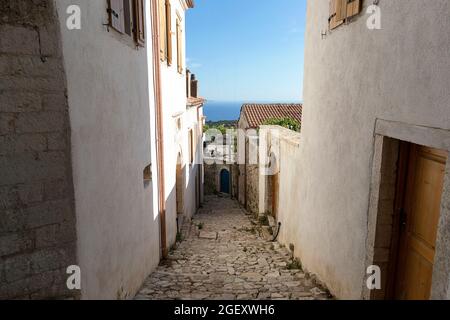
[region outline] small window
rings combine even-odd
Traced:
[[[170,0],[158,0],[159,6],[159,30],[160,52],[160,57],[161,61],[166,61],[169,66],[172,64],[172,22],[171,18],[172,16],[172,12]]]
[[[145,167],[143,171],[143,175],[144,187],[148,187],[150,184],[152,179],[152,175],[151,164],[149,164],[149,165]]]
[[[145,28],[145,0],[134,0],[135,5],[134,6],[134,13],[135,21],[134,25],[135,27],[134,34],[136,43],[141,46],[145,46],[146,37]]]
[[[182,33],[181,20],[179,19],[177,19],[176,23],[176,27],[177,47],[177,63],[178,71],[181,75],[183,72],[183,40]]]
[[[169,66],[172,65],[172,21],[171,17],[172,13],[171,5],[169,0],[166,0],[166,8],[165,6],[166,12],[166,30],[167,40],[166,38],[167,46],[167,63]]]
[[[108,0],[109,25],[116,31],[133,39],[138,46],[145,46],[145,0]]]
[[[328,21],[330,30],[332,30],[338,27],[346,22],[351,18],[357,15],[361,12],[362,8],[362,0],[330,0],[329,13],[329,17]]]
[[[159,31],[160,53],[160,57],[161,61],[165,61],[167,57],[167,35],[166,28],[167,25],[166,20],[166,15],[165,0],[158,0],[159,6],[158,12],[159,20]]]

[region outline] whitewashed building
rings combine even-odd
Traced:
[[[0,188],[0,299],[11,298],[31,299],[50,298],[125,299],[134,296],[144,280],[157,266],[167,247],[175,241],[177,218],[175,184],[177,155],[182,156],[185,173],[182,212],[186,217],[191,216],[201,200],[201,171],[193,163],[200,163],[201,154],[196,149],[202,121],[202,99],[190,98],[188,104],[184,43],[184,12],[194,4],[190,1],[171,0],[166,2],[138,0],[5,0],[0,3]],[[77,266],[81,272],[81,288],[67,288],[68,266]],[[168,45],[176,54],[172,65],[167,61],[168,48],[160,52],[160,39],[169,38],[168,33],[176,35]],[[165,35],[159,19],[167,12],[172,19]]]
[[[179,229],[184,221],[188,220],[196,211],[201,202],[202,166],[203,104],[203,100],[198,97],[198,83],[186,68],[185,47],[185,11],[194,6],[193,1],[177,0],[159,0],[159,22],[160,76],[161,86],[160,90],[162,126],[164,187],[164,207],[161,213],[163,217],[161,224],[162,236],[162,252],[164,256],[176,240]]]
[[[373,1],[309,0],[307,14],[303,121],[298,145],[291,152],[297,166],[288,165],[281,158],[279,203],[284,207],[278,218],[282,224],[279,239],[287,245],[294,244],[296,256],[301,258],[304,267],[318,276],[338,298],[361,299],[450,299],[450,193],[450,173],[448,155],[450,148],[450,120],[449,103],[450,61],[449,56],[450,2],[445,0],[378,1],[375,7]],[[381,287],[375,290],[365,282],[373,272],[372,264],[381,268]],[[286,174],[297,177],[291,180]]]

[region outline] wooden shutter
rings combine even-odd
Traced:
[[[116,30],[121,33],[124,33],[125,29],[124,3],[124,1],[122,0],[109,0],[109,6],[110,26]]]
[[[181,24],[180,20],[177,19],[176,27],[177,43],[177,58],[178,68],[178,72],[181,73],[183,72],[183,60],[182,62],[183,53],[182,42],[183,44],[182,37],[182,33]]]
[[[348,0],[336,0],[336,16],[335,20],[336,22],[340,22],[346,19],[347,17],[347,6]]]
[[[146,35],[145,32],[145,5],[144,0],[134,0],[134,6],[135,12],[134,17],[135,15],[134,29],[135,35],[134,33],[136,43],[141,46],[145,46]]]
[[[331,30],[336,28],[344,23],[345,18],[343,19],[341,18],[343,13],[342,4],[342,3],[347,0],[330,0],[329,24],[329,27]],[[339,12],[339,17],[338,14],[338,10]]]
[[[128,0],[123,0],[124,8],[124,22],[125,24],[124,29],[124,33],[130,36],[132,36],[134,31],[133,30],[134,19],[133,17],[134,13],[133,12],[134,8],[134,4],[132,1]]]
[[[160,51],[160,58],[162,61],[166,60],[167,56],[167,49],[166,22],[166,15],[165,4],[165,0],[158,0],[159,2],[159,29]]]
[[[346,16],[348,17],[352,17],[359,14],[362,10],[362,0],[348,0],[347,7],[347,12]]]
[[[167,40],[166,38],[167,44],[167,62],[169,66],[172,65],[172,31],[171,26],[172,28],[172,22],[171,18],[172,16],[172,12],[170,0],[166,0],[165,8],[166,10],[166,30]]]

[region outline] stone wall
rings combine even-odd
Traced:
[[[217,173],[217,165],[215,164],[210,165],[206,164],[204,166],[204,194],[207,195],[212,195],[216,194],[217,190],[217,185],[216,181]]]
[[[381,289],[371,291],[371,299],[376,299],[381,300],[387,298],[386,294],[388,289],[388,281],[387,276],[394,271],[389,269],[393,266],[391,261],[393,245],[393,232],[394,228],[395,206],[395,197],[399,156],[399,141],[394,139],[385,138],[378,136],[376,143],[382,143],[382,157],[381,161],[374,161],[374,163],[380,163],[380,183],[378,193],[378,213],[375,227],[369,223],[369,232],[375,232],[375,242],[373,250],[373,265],[379,266],[381,270]]]
[[[231,185],[230,183],[231,198],[238,198],[238,187],[239,169],[238,165],[234,164],[204,164],[205,173],[204,188],[205,195],[212,195],[216,194],[220,192],[220,174],[223,169],[227,169],[230,173]]]
[[[76,292],[69,292],[65,286],[67,266],[76,264],[76,238],[73,187],[71,170],[70,133],[65,78],[61,55],[59,29],[52,0],[2,0],[0,4],[0,105],[0,299],[10,298],[35,299],[51,297],[66,298],[78,296]]]
[[[254,163],[252,160],[256,155],[257,158],[258,150],[257,140],[254,136],[250,137],[252,138],[246,137],[245,159],[245,173],[246,177],[245,184],[246,192],[245,190],[246,198],[246,210],[253,214],[258,215],[259,213],[259,165]]]

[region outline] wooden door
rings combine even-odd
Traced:
[[[400,224],[400,239],[397,270],[396,275],[395,298],[405,300],[428,300],[430,297],[437,231],[439,221],[441,200],[447,156],[447,152],[422,146],[411,145],[410,150],[404,201]]]

